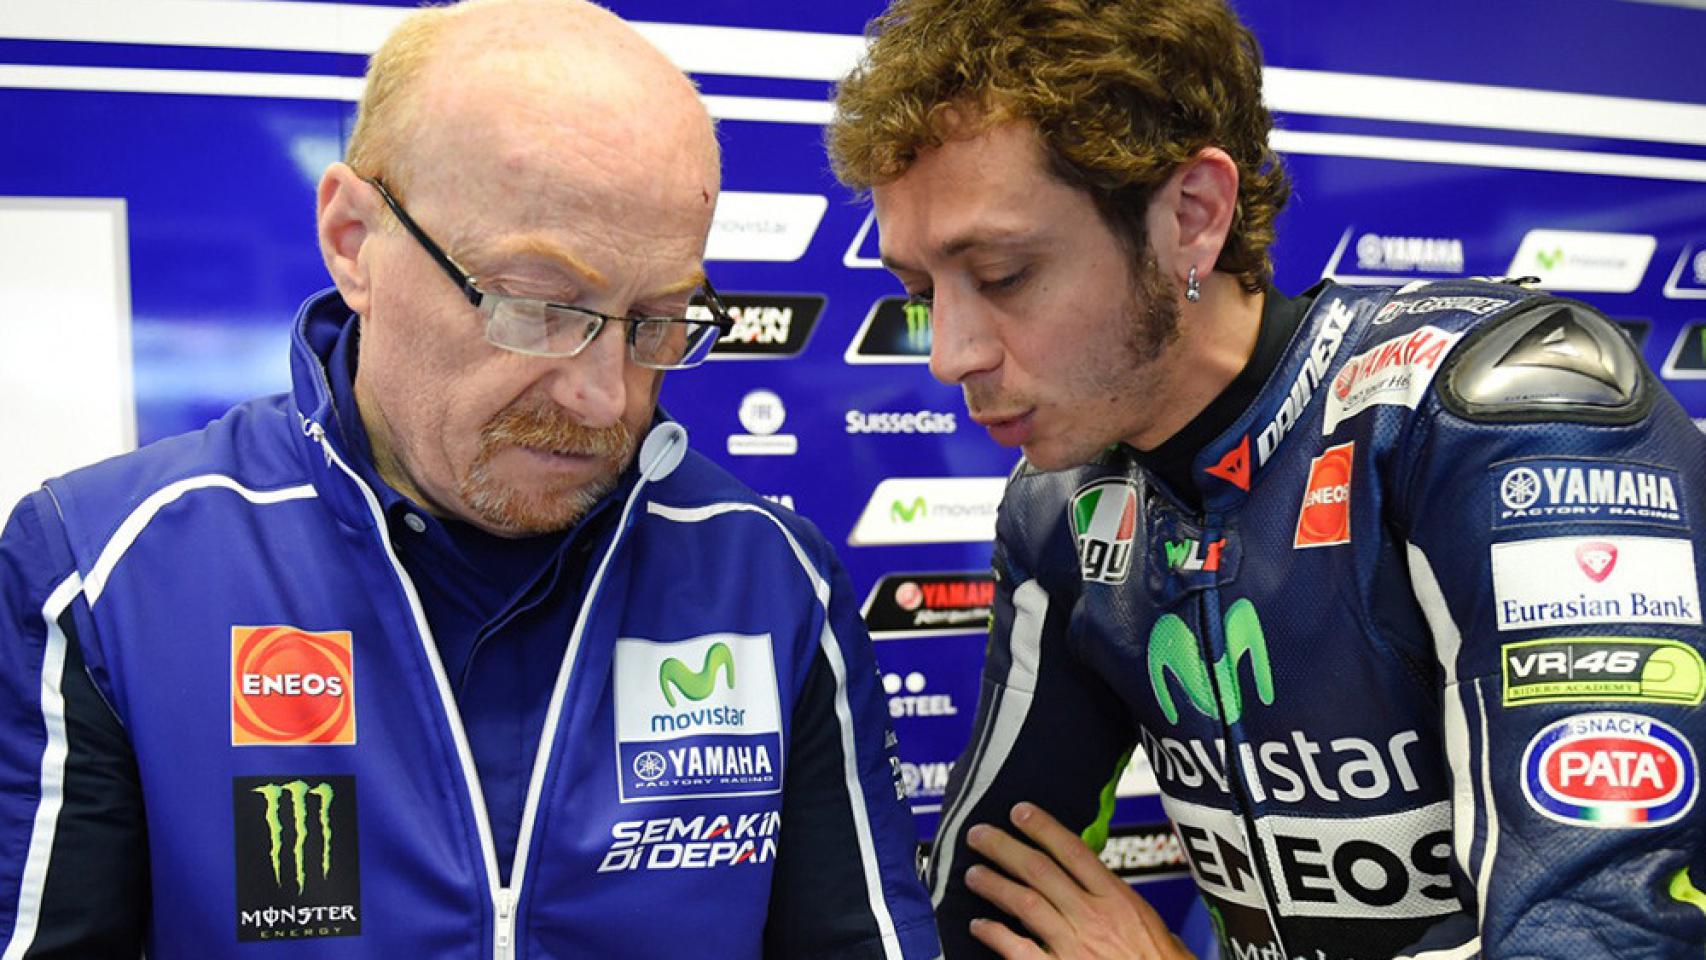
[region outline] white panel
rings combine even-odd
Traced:
[[[0,451],[0,515],[44,479],[136,447],[136,431],[132,379],[126,212],[123,200],[0,198]]]

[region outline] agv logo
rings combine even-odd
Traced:
[[[1131,481],[1122,479],[1093,482],[1080,489],[1071,503],[1070,519],[1078,548],[1083,581],[1109,584],[1124,584],[1130,572],[1138,507],[1136,487]]]
[[[349,631],[313,632],[278,625],[232,628],[232,744],[239,745],[331,744],[348,746],[356,742],[352,640]]]

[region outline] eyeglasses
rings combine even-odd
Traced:
[[[450,277],[470,303],[486,317],[485,338],[495,346],[521,354],[545,357],[575,357],[597,338],[608,322],[626,323],[629,356],[637,365],[660,370],[688,369],[704,362],[718,338],[726,335],[734,324],[709,281],[703,282],[697,302],[688,308],[695,316],[615,316],[578,306],[488,292],[417,225],[377,177],[366,178],[404,227]]]

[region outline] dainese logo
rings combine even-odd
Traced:
[[[356,742],[352,640],[349,631],[311,632],[287,626],[232,628],[232,744],[237,745],[329,744],[352,745]]]

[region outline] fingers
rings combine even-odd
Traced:
[[[1036,943],[1015,933],[1003,924],[988,919],[979,919],[971,921],[970,930],[973,936],[1005,960],[1039,960],[1048,956]]]
[[[1082,839],[1041,808],[1031,803],[1022,802],[1012,807],[1011,818],[1020,831],[1034,841],[1056,861],[1079,886],[1090,892],[1103,895],[1127,885],[1108,869]]]
[[[999,871],[980,865],[968,869],[965,876],[967,887],[1008,915],[1018,920],[1047,944],[1060,944],[1072,936],[1072,926],[1062,915],[1062,910],[1036,889],[1002,875]]]
[[[969,845],[998,866],[1021,885],[1037,892],[1060,912],[1070,914],[1084,898],[1085,892],[1049,855],[997,828],[986,824],[981,824],[968,831],[967,840]],[[1044,931],[1032,927],[1037,933],[1047,935]]]

